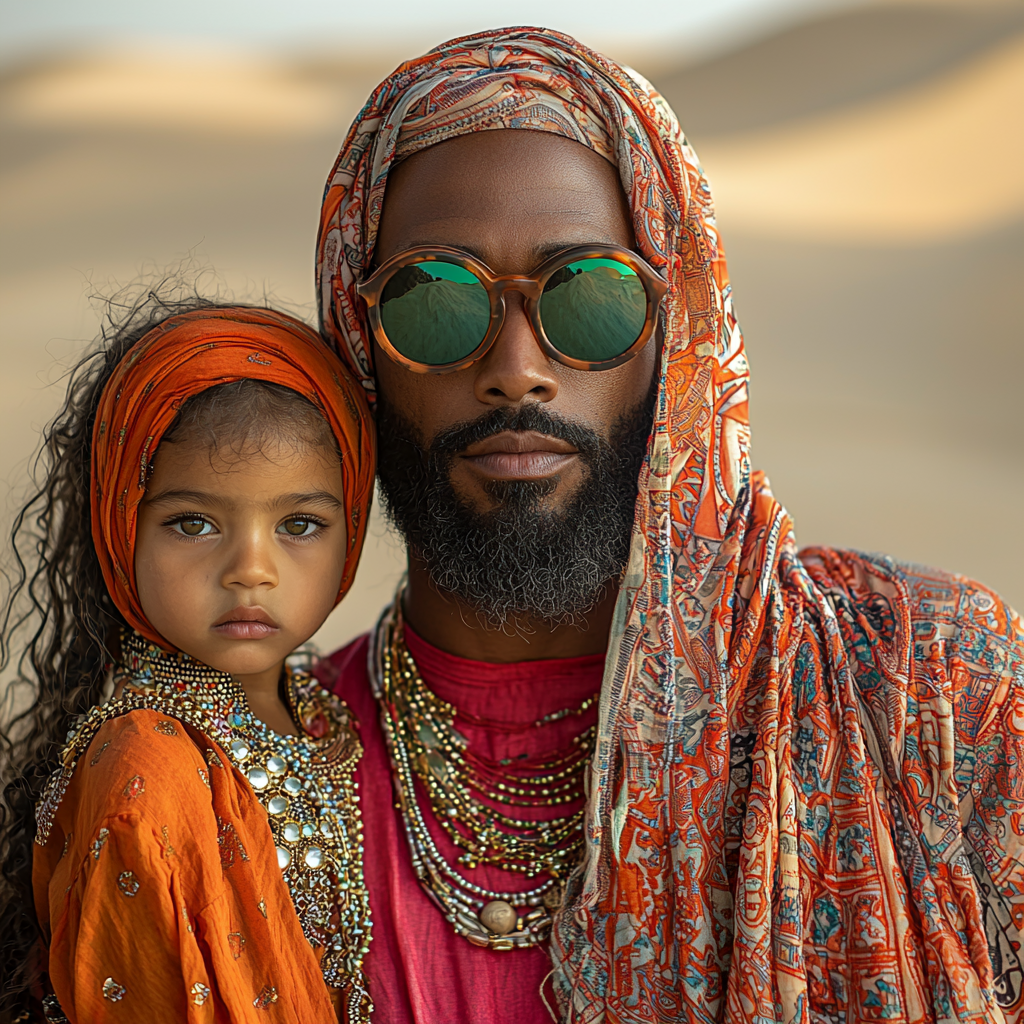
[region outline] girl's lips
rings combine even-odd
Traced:
[[[262,639],[278,631],[278,627],[266,622],[254,620],[233,620],[215,625],[212,628],[221,635],[235,639]]]
[[[225,615],[212,626],[213,630],[224,636],[236,639],[262,639],[278,631],[279,627],[263,609],[258,607],[239,607]]]

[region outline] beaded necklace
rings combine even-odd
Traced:
[[[403,821],[415,871],[423,888],[459,934],[475,945],[499,950],[531,947],[548,938],[554,913],[560,906],[565,879],[579,859],[583,841],[583,809],[549,820],[522,820],[491,805],[536,808],[571,804],[583,796],[583,780],[595,732],[589,728],[566,749],[538,763],[493,761],[468,752],[466,740],[454,726],[459,711],[436,696],[423,681],[404,642],[399,598],[381,619],[376,632],[371,673],[392,766],[397,805]],[[544,880],[526,892],[495,892],[472,883],[438,851],[417,798],[416,780],[424,787],[435,819],[455,844],[465,851],[457,862],[470,870],[482,862]],[[578,707],[546,716],[535,725],[585,711],[593,702],[593,697]],[[474,724],[495,725],[466,715]]]
[[[266,810],[279,861],[305,936],[314,949],[323,949],[321,968],[326,985],[340,990],[348,1022],[367,1022],[373,1012],[361,966],[369,948],[371,924],[369,901],[363,880],[362,825],[354,770],[363,751],[348,707],[319,686],[308,672],[287,664],[284,690],[291,715],[303,732],[292,736],[276,734],[250,712],[242,687],[228,674],[217,671],[181,653],[169,654],[133,632],[122,636],[122,661],[114,670],[114,682],[123,686],[120,696],[92,708],[73,725],[61,755],[62,767],[51,777],[37,810],[37,844],[46,845],[54,817],[79,761],[100,726],[109,719],[140,709],[157,710],[195,729],[214,741],[243,775]],[[216,749],[204,752],[209,764],[221,763]]]

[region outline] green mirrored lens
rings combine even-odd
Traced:
[[[406,358],[430,365],[441,365],[458,361],[472,353],[486,336],[490,318],[490,305],[485,287],[474,274],[460,266],[438,260],[424,260],[399,269],[388,281],[382,291],[380,306],[381,322],[388,339],[397,351]]]
[[[549,341],[564,355],[584,361],[599,362],[615,358],[629,349],[639,337],[646,319],[647,298],[642,281],[630,267],[615,259],[593,258],[575,261],[556,271],[546,283],[539,304],[540,317]]]

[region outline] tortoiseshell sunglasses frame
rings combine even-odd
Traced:
[[[634,252],[614,246],[595,245],[566,248],[547,259],[530,276],[496,275],[481,261],[463,250],[441,246],[415,247],[395,255],[385,262],[366,279],[356,285],[356,290],[366,303],[370,328],[377,342],[392,360],[417,373],[444,373],[465,369],[487,354],[499,334],[506,312],[504,293],[510,289],[524,294],[526,311],[534,334],[543,351],[552,359],[575,369],[593,371],[610,369],[626,362],[644,347],[655,331],[661,302],[668,289],[668,284],[649,264]],[[433,260],[452,263],[474,274],[486,288],[490,305],[490,319],[487,331],[478,346],[464,358],[444,364],[427,364],[406,357],[392,345],[381,322],[380,299],[384,288],[395,272],[414,263]],[[619,260],[636,273],[644,288],[647,301],[645,321],[638,337],[628,349],[613,358],[600,361],[589,361],[573,358],[559,351],[548,338],[540,317],[539,302],[544,286],[553,274],[569,263],[594,258]]]

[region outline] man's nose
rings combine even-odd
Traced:
[[[273,538],[266,535],[265,530],[253,527],[238,536],[232,547],[222,575],[222,585],[229,589],[242,589],[275,588],[279,582],[279,575],[275,557],[276,549]]]
[[[517,404],[527,399],[543,402],[552,401],[558,393],[559,380],[554,370],[554,363],[543,350],[534,334],[526,312],[523,294],[509,291],[505,295],[505,318],[499,335],[486,355],[478,364],[474,387],[475,397],[482,403],[495,406]]]

